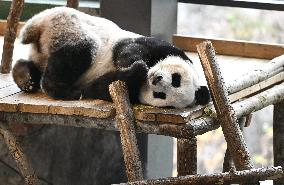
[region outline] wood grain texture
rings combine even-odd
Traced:
[[[170,177],[158,179],[152,179],[141,181],[132,182],[126,183],[122,183],[119,185],[198,185],[211,184],[209,185],[216,184],[221,184],[225,183],[238,184],[247,181],[249,182],[254,181],[271,180],[276,179],[282,177],[283,173],[282,168],[280,167],[272,167],[268,168],[261,168],[249,170],[237,171],[232,171],[223,173],[219,173],[204,175],[190,175],[178,177]]]
[[[14,135],[7,129],[8,127],[2,122],[0,122],[0,134],[2,137],[9,150],[11,155],[15,161],[17,166],[18,167],[20,172],[24,178],[26,184],[29,185],[39,185],[39,182],[36,175],[34,170],[31,166],[21,148]]]
[[[9,14],[7,20],[7,27],[5,32],[3,50],[1,64],[1,69],[0,67],[1,73],[9,73],[11,69],[12,60],[13,54],[14,44],[16,37],[18,25],[20,18],[20,17],[22,14],[24,6],[24,0],[13,0],[10,9]]]
[[[70,8],[78,9],[79,5],[79,0],[67,0],[67,7],[72,7]]]
[[[283,135],[284,127],[284,101],[283,101],[276,104],[274,105],[273,124],[273,147],[274,161],[274,165],[284,166],[284,144],[283,146],[284,139]],[[284,183],[284,177],[283,177],[276,180],[274,180],[273,184],[276,185],[283,185]]]
[[[138,181],[143,179],[142,165],[141,163],[139,150],[137,144],[134,113],[131,105],[129,99],[128,90],[124,82],[118,81],[114,81],[109,87],[109,91],[114,103],[116,110],[116,122],[119,129],[124,157],[125,164],[128,181]]]
[[[177,139],[177,166],[178,176],[193,175],[197,174],[197,139],[195,138],[191,138],[187,139]]]
[[[163,108],[159,108],[150,106],[142,105],[135,105],[134,108],[135,117],[137,120],[144,121],[160,122],[169,123],[180,124],[184,124],[191,120],[196,118],[202,116],[202,112],[203,107],[199,106],[191,108],[177,109]]]
[[[4,35],[6,31],[7,25],[7,21],[5,20],[0,20],[0,36]],[[19,36],[19,33],[21,29],[24,25],[26,23],[23,22],[19,22],[18,24],[18,28],[16,32],[16,35]]]
[[[196,45],[197,45],[207,40],[211,41],[215,48],[217,53],[221,55],[227,55],[247,57],[266,59],[271,59],[283,54],[284,54],[284,45],[282,44],[273,44],[244,41],[224,40],[218,39],[206,38],[202,38],[186,36],[178,35],[174,35],[173,38],[173,43],[178,47],[184,50],[189,51],[196,52]]]
[[[224,136],[226,140],[228,148],[233,159],[237,170],[243,170],[250,169],[253,167],[251,158],[243,136],[237,122],[237,117],[232,107],[228,98],[228,93],[225,86],[219,67],[216,60],[215,51],[213,46],[211,42],[207,41],[202,43],[197,46],[197,50],[199,55],[204,72],[212,98],[217,115],[217,119],[221,126],[223,131]]]

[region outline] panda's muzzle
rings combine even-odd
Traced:
[[[161,81],[163,78],[162,76],[156,76],[154,77],[153,78],[152,83],[153,85],[157,85],[157,83]]]

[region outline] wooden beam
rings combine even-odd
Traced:
[[[125,164],[128,181],[138,181],[143,179],[142,165],[140,159],[140,153],[138,149],[137,142],[136,134],[135,123],[134,113],[131,105],[129,99],[128,90],[124,82],[118,81],[114,81],[109,87],[109,91],[114,103],[116,110],[116,123],[118,128],[120,132],[121,141]]]
[[[4,36],[6,30],[7,22],[6,20],[0,20],[0,36]],[[18,28],[17,31],[17,37],[19,34],[19,32],[24,25],[26,23],[22,22],[19,22]]]
[[[215,51],[213,46],[211,42],[207,41],[197,45],[197,49],[198,53],[204,72],[211,95],[213,100],[214,106],[216,110],[217,115],[217,119],[220,124],[222,128],[225,139],[227,143],[227,146],[232,157],[237,170],[245,170],[253,168],[252,161],[249,154],[245,141],[237,121],[237,117],[228,98],[228,93],[223,81],[222,75],[219,68],[215,55]]]
[[[249,87],[237,92],[230,95],[229,96],[230,101],[233,102],[234,102],[241,99],[252,95],[258,92],[268,88],[280,82],[284,81],[284,72],[281,72],[259,83]]]
[[[197,45],[207,40],[210,40],[216,50],[216,53],[220,55],[230,55],[235,56],[248,57],[266,59],[272,59],[283,54],[284,54],[284,45],[282,44],[272,44],[256,42],[247,41],[229,40],[219,39],[194,37],[178,35],[174,35],[173,38],[173,43],[178,47],[186,51],[196,52],[196,45]]]
[[[12,64],[12,60],[14,47],[14,43],[16,38],[20,17],[22,14],[24,7],[24,0],[13,0],[10,7],[9,14],[7,18],[7,28],[5,33],[4,40],[2,56],[1,63],[1,67],[0,69],[1,73],[9,73],[11,69]]]
[[[196,175],[191,175],[176,177],[170,177],[158,179],[150,179],[142,181],[132,182],[126,183],[122,183],[119,185],[176,185],[198,185],[203,184],[201,185],[208,184],[223,184],[223,182],[231,183],[236,184],[244,182],[260,181],[265,180],[273,180],[279,178],[283,176],[283,172],[281,167],[271,167],[269,168],[261,168],[248,170],[238,171],[233,171],[222,173],[211,174],[201,175],[200,174]]]

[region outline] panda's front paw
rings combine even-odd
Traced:
[[[40,87],[40,83],[41,73],[31,61],[21,59],[17,61],[13,68],[12,72],[13,78],[15,82],[22,91],[27,92],[33,92],[37,91]]]
[[[130,70],[131,76],[135,77],[144,81],[145,79],[146,81],[148,70],[149,70],[148,67],[144,61],[138,61],[134,62],[130,67]]]

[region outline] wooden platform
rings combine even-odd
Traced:
[[[5,112],[16,112],[31,113],[59,115],[71,115],[91,117],[98,118],[110,118],[114,117],[115,113],[115,109],[113,108],[112,103],[100,100],[87,100],[69,101],[55,100],[49,97],[45,94],[41,92],[33,93],[25,93],[21,91],[13,81],[11,74],[0,74],[0,111]],[[199,108],[191,109],[164,109],[156,108],[149,106],[140,105],[136,105],[134,110],[136,118],[141,121],[154,122],[162,122],[178,124],[186,123],[191,119],[195,118],[200,115],[200,111],[199,113],[194,112]]]

